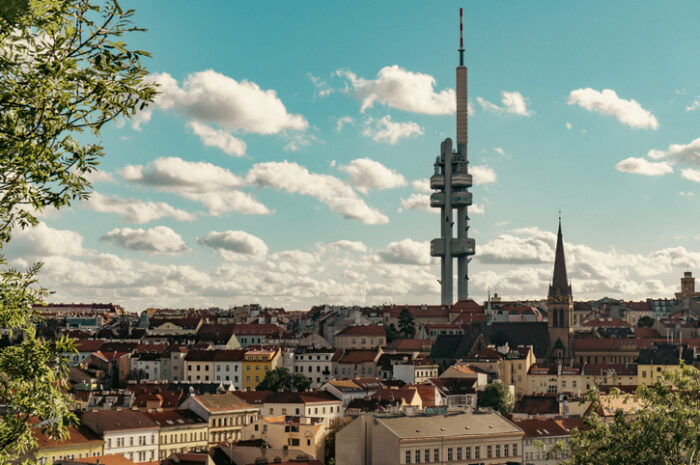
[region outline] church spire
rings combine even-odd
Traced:
[[[561,215],[559,218],[559,223],[555,255],[554,269],[552,281],[549,291],[549,298],[558,301],[564,300],[571,295],[571,288],[568,281],[565,259],[564,249],[561,225]]]

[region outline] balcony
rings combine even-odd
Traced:
[[[431,240],[431,256],[443,256],[445,253],[445,244],[443,239],[437,238],[439,239],[435,239]]]
[[[431,207],[440,207],[444,205],[445,201],[445,197],[443,192],[436,192],[430,195],[430,203]]]
[[[444,188],[445,183],[444,182],[444,176],[442,175],[433,175],[430,179],[430,188],[433,189],[440,189]]]
[[[454,173],[452,177],[452,187],[472,187],[472,175],[465,173]]]
[[[467,206],[472,204],[472,193],[464,191],[459,192],[453,192],[451,197],[452,201],[452,205],[455,207]]]

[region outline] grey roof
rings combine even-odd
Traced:
[[[385,426],[398,437],[404,439],[412,439],[441,437],[446,438],[450,437],[492,434],[506,434],[510,433],[523,435],[523,431],[518,427],[498,414],[492,412],[476,414],[466,413],[428,416],[424,415],[391,417],[387,418],[377,417],[377,421]]]

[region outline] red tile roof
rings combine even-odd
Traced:
[[[75,342],[75,346],[78,352],[86,352],[90,353],[98,351],[105,341],[100,339],[98,340],[78,340]]]
[[[449,313],[447,306],[423,305],[386,305],[381,309],[385,313],[389,313],[391,317],[398,318],[404,308],[407,308],[410,314],[415,318],[442,317],[447,317]]]
[[[355,325],[349,326],[336,335],[336,337],[341,336],[379,336],[384,337],[386,333],[385,334],[385,329],[383,326],[372,324],[367,325]]]
[[[592,327],[596,328],[601,327],[605,328],[608,327],[623,327],[627,328],[630,327],[630,324],[623,320],[619,319],[602,320],[600,319],[594,319],[583,323],[582,325],[586,327]]]
[[[430,351],[431,348],[435,341],[432,339],[397,339],[388,344],[386,348],[394,350],[405,350],[426,351]]]
[[[525,433],[524,437],[533,438],[553,437],[562,436],[570,436],[571,433],[561,425],[557,423],[554,419],[529,419],[525,420],[513,420],[516,426],[520,427]]]
[[[373,350],[345,350],[340,359],[337,363],[349,363],[353,364],[367,362],[372,362],[376,360],[379,351]]]

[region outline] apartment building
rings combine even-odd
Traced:
[[[260,409],[249,404],[240,398],[230,393],[190,395],[179,408],[191,410],[206,421],[209,427],[209,447],[213,447],[222,442],[230,442],[242,440],[242,429],[246,426],[257,421],[260,416]]]
[[[159,456],[159,426],[144,413],[133,410],[118,409],[114,410],[93,410],[83,413],[82,423],[104,440],[104,455],[117,454],[122,455],[137,463],[157,460]]]

